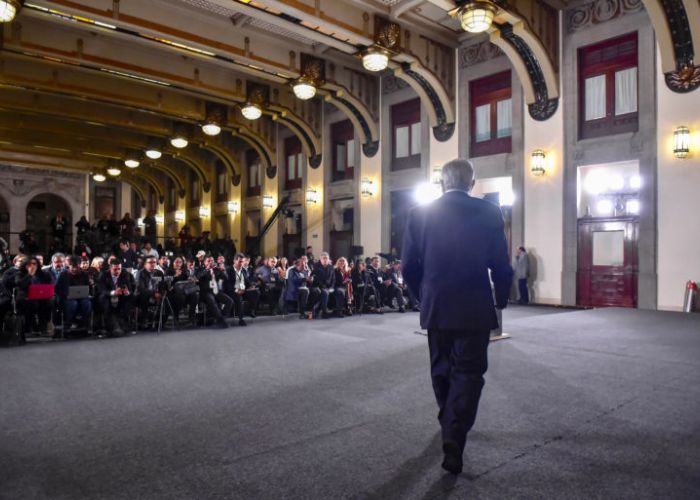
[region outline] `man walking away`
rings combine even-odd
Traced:
[[[410,213],[404,239],[402,261],[405,281],[421,303],[420,323],[428,332],[432,383],[439,409],[438,417],[442,430],[444,459],[441,467],[454,474],[460,474],[463,466],[462,457],[468,433],[474,424],[487,366],[487,350],[490,332],[498,326],[496,310],[506,308],[513,274],[509,263],[503,218],[498,206],[468,195],[474,183],[473,167],[467,159],[457,159],[447,163],[442,170],[443,196],[430,204],[415,209]],[[457,261],[464,263],[445,273],[445,263]],[[495,287],[495,304],[489,272]]]

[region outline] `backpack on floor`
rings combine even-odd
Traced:
[[[2,321],[0,331],[0,347],[12,347],[25,344],[26,340],[23,331],[22,318],[11,312],[6,314]]]

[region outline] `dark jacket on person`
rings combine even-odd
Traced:
[[[200,288],[200,295],[205,293],[214,292],[210,285],[212,277],[211,274],[211,270],[205,267],[201,267],[196,270],[195,275],[198,281]],[[225,291],[223,287],[226,285],[227,277],[226,273],[218,268],[214,268],[214,278],[217,282],[217,286],[219,287],[219,292],[223,292]]]
[[[498,206],[486,201],[472,197],[462,191],[450,191],[430,204],[415,208],[410,212],[404,237],[402,263],[404,276],[409,287],[421,301],[421,327],[429,329],[454,330],[490,330],[498,326],[491,280],[495,288],[495,306],[502,309],[506,306],[510,290],[513,272],[510,265],[502,215]]]
[[[74,274],[67,270],[59,275],[55,285],[55,295],[62,301],[66,300],[69,292],[69,288],[75,286],[90,286],[90,278],[87,272],[80,270]]]
[[[106,270],[99,274],[97,281],[97,293],[99,297],[109,296],[116,288],[127,288],[132,296],[135,290],[135,282],[132,274],[124,270],[120,274],[115,285],[110,270]]]
[[[367,273],[369,283],[374,287],[378,289],[383,283],[385,279],[384,276],[384,272],[381,267],[375,268],[370,265],[368,265],[365,272]]]
[[[149,271],[144,268],[138,271],[135,279],[136,283],[135,295],[151,295],[156,292],[161,290],[164,285],[164,275],[162,271],[155,269],[153,271]]]
[[[225,272],[226,277],[224,283],[224,291],[227,295],[231,295],[236,293],[236,269],[232,266],[227,266]],[[255,286],[257,282],[254,282],[248,269],[244,267],[241,267],[242,275],[246,289],[251,288]]]
[[[21,301],[26,299],[30,285],[39,284],[52,284],[52,281],[48,273],[38,268],[34,276],[29,275],[26,271],[19,270],[15,275],[15,286],[17,289],[17,300]]]
[[[122,264],[123,268],[132,269],[137,267],[138,255],[132,249],[128,249],[125,251],[120,250],[118,254],[118,258],[119,258]]]
[[[299,289],[303,287],[308,287],[309,272],[305,270],[300,271],[295,267],[293,267],[288,270],[286,286],[284,297],[284,300],[290,302],[296,301],[298,298]]]
[[[404,279],[403,272],[398,271],[392,267],[384,272],[383,275],[384,280],[391,280],[393,284],[397,285],[402,288],[404,287],[405,283]]]
[[[320,262],[315,262],[313,269],[313,286],[322,289],[330,289],[335,287],[335,268],[330,264],[324,267]]]
[[[148,237],[156,236],[157,230],[157,222],[154,216],[147,216],[143,218],[144,230],[144,235]]]

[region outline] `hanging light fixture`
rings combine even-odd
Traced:
[[[480,33],[486,31],[491,27],[497,9],[490,1],[477,0],[466,4],[458,10],[458,15],[462,28],[466,31],[472,33]]]
[[[125,166],[132,169],[136,168],[140,166],[140,161],[132,157],[128,158],[124,161]]]
[[[182,149],[187,147],[189,143],[189,142],[184,136],[180,135],[176,135],[170,139],[170,142],[172,146],[178,149]]]
[[[100,172],[97,172],[92,175],[93,180],[100,183],[105,181],[106,180],[106,176]]]
[[[316,95],[316,88],[313,84],[302,77],[296,81],[293,85],[293,91],[296,97],[302,100],[308,100],[312,98]]]
[[[148,158],[156,160],[162,157],[162,153],[159,149],[151,148],[145,151],[145,153]]]
[[[531,171],[532,175],[537,176],[541,176],[545,174],[545,162],[546,156],[544,151],[540,149],[537,149],[532,152],[531,156],[532,160],[531,167]]]
[[[369,71],[376,72],[382,71],[388,67],[389,57],[389,52],[379,47],[369,47],[362,55],[362,63],[364,68]]]
[[[221,126],[216,122],[212,120],[209,120],[202,125],[202,130],[206,135],[213,136],[218,136],[221,132]]]
[[[107,172],[110,176],[115,177],[119,176],[121,173],[121,169],[120,169],[115,165],[111,165],[107,170]]]
[[[674,147],[673,152],[675,157],[679,159],[685,159],[688,157],[690,150],[689,152],[690,133],[688,127],[684,126],[678,126],[674,132]]]
[[[180,149],[186,148],[190,142],[188,139],[188,127],[182,124],[177,124],[174,131],[173,135],[170,139],[170,145],[175,148]]]
[[[241,109],[241,112],[246,119],[251,120],[255,120],[259,119],[262,115],[262,110],[260,106],[251,102],[247,102]]]
[[[23,0],[0,0],[0,23],[8,23],[14,20],[18,12],[21,8],[24,2]]]
[[[205,112],[205,120],[201,127],[204,133],[209,136],[216,136],[220,134],[226,117],[226,108],[220,105],[207,102]]]

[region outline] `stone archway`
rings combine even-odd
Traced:
[[[66,220],[65,232],[66,236],[61,246],[71,247],[73,222],[73,212],[70,203],[63,198],[53,193],[42,193],[36,195],[29,200],[26,207],[26,228],[34,233],[40,252],[47,254],[53,245],[50,223],[57,214],[61,213]]]

